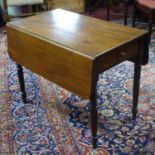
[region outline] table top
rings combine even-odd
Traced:
[[[53,43],[64,48],[68,48],[77,53],[88,57],[93,58],[92,59],[110,50],[129,42],[137,38],[146,34],[146,31],[121,25],[116,23],[105,21],[98,19],[89,17],[75,13],[60,9],[55,9],[57,10],[50,11],[34,16],[15,21],[9,23],[8,25],[37,37]]]

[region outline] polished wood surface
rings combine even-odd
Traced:
[[[135,29],[131,28],[118,24],[97,19],[81,15],[60,9],[56,9],[56,10],[45,13],[35,16],[10,23],[10,25],[14,26],[25,31],[46,39],[61,45],[72,49],[76,51],[80,54],[83,54],[91,57],[95,57],[110,50],[128,42],[131,40],[135,39],[139,36],[143,35],[146,32],[143,30]]]
[[[18,63],[28,68],[34,72],[58,84],[64,88],[76,93],[82,97],[87,98],[88,98],[90,92],[91,76],[92,60],[68,48],[61,45],[56,45],[56,44],[43,39],[37,37],[32,34],[29,34],[15,29],[10,26],[7,27],[8,37],[8,43],[9,53],[10,57]]]
[[[70,91],[75,93],[80,96],[84,98],[90,98],[92,76],[93,72],[92,70],[94,63],[96,67],[96,74],[100,73],[109,68],[125,60],[132,58],[137,54],[138,44],[138,38],[144,36],[148,33],[143,30],[135,29],[123,26],[122,25],[96,19],[59,9],[45,13],[24,19],[12,22],[7,24],[8,39],[8,43],[9,53],[10,57],[18,63],[28,68],[34,72],[54,82]]]

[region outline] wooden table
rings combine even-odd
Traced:
[[[133,107],[132,111],[134,119],[136,117],[138,100],[140,78],[141,64],[147,63],[148,59],[148,55],[147,40],[148,34],[146,31],[133,28],[126,27],[122,25],[93,18],[81,15],[60,9],[57,9],[52,11],[31,17],[8,23],[7,25],[8,41],[8,49],[10,57],[17,63],[18,73],[20,85],[23,101],[26,102],[26,97],[22,65],[38,74],[85,99],[85,98],[89,98],[91,103],[91,119],[92,141],[93,148],[96,148],[97,138],[97,105],[96,100],[97,96],[96,89],[99,74],[112,67],[126,60],[132,60],[135,64],[134,84],[133,91]]]

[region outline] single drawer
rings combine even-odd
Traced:
[[[134,42],[119,47],[111,50],[112,51],[109,51],[101,56],[100,55],[97,59],[96,57],[96,63],[98,70],[99,74],[100,73],[114,66],[115,65],[116,65],[126,60],[129,60],[135,57],[136,57],[136,56],[138,52],[138,43],[134,41]]]

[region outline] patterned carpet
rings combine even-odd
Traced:
[[[135,122],[131,120],[133,73],[133,64],[127,61],[116,66],[100,75],[100,79],[98,82],[98,119],[99,123],[98,132],[98,148],[93,151],[91,144],[91,136],[89,120],[89,100],[83,100],[37,75],[32,73],[28,70],[24,69],[26,85],[26,89],[28,98],[28,103],[24,105],[21,99],[15,64],[8,58],[7,51],[7,39],[5,33],[0,33],[0,114],[0,154],[3,155],[65,155],[127,155],[154,155],[155,149],[155,33],[152,37],[150,48],[150,57],[149,64],[142,68],[138,116]]]

